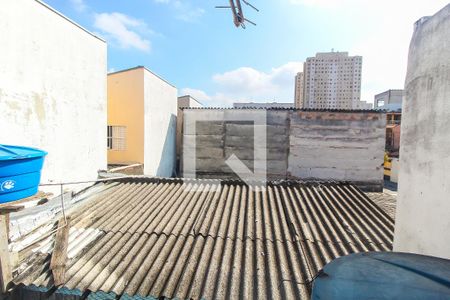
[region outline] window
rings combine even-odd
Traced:
[[[124,126],[107,126],[107,149],[110,150],[125,151],[126,149],[126,127]]]

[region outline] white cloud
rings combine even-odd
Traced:
[[[332,8],[346,4],[348,4],[353,1],[353,2],[357,0],[289,0],[290,3],[294,5],[300,5],[312,7],[331,8]],[[363,2],[366,0],[360,0],[359,1]]]
[[[151,50],[151,44],[149,40],[141,36],[138,32],[149,32],[145,23],[145,22],[133,18],[121,13],[114,12],[112,13],[104,13],[96,14],[95,17],[94,27],[102,31],[102,34],[108,42],[115,44],[125,49],[133,48],[147,52]]]
[[[87,7],[87,6],[84,1],[85,0],[70,0],[70,1],[72,5],[75,9],[76,10],[79,12],[85,11]]]
[[[186,22],[196,22],[200,17],[204,15],[205,11],[205,10],[199,7],[193,7],[190,3],[186,1],[174,0],[152,0],[156,3],[161,4],[166,4],[171,6],[174,11],[175,9],[175,18]]]
[[[269,72],[264,72],[248,67],[243,67],[220,74],[213,75],[213,80],[220,88],[224,93],[244,98],[253,98],[256,100],[264,101],[275,98],[282,101],[293,101],[294,85],[294,81],[295,75],[303,69],[303,62],[289,62],[281,66],[274,68]]]
[[[199,101],[206,106],[216,107],[230,107],[232,106],[234,102],[238,102],[239,101],[235,98],[230,97],[222,93],[216,93],[212,95],[208,95],[205,91],[197,89],[189,88],[184,88],[181,91],[180,97],[182,95],[189,95],[193,97],[197,100]]]
[[[249,67],[243,67],[219,74],[216,74],[211,78],[216,87],[217,93],[209,95],[204,91],[190,88],[186,88],[181,91],[185,94],[190,94],[207,105],[216,106],[230,106],[235,102],[271,102],[275,101],[282,102],[293,102],[294,94],[294,81],[295,75],[303,69],[303,62],[290,62],[278,67],[274,68],[267,72],[262,71]]]
[[[378,22],[378,26],[364,38],[356,42],[350,47],[349,51],[354,54],[363,56],[362,89],[362,94],[361,99],[369,102],[373,102],[374,95],[389,89],[403,88],[406,73],[408,56],[409,46],[413,31],[413,25],[420,17],[433,14],[443,7],[447,4],[445,0],[431,0],[422,2],[418,1],[413,3],[400,1],[395,1],[379,0],[381,4],[370,7],[371,11],[374,16],[383,16],[382,22]],[[360,6],[361,10],[368,8]]]
[[[188,22],[196,22],[205,12],[205,10],[201,8],[193,8],[185,10],[180,10],[176,17],[177,19]]]
[[[180,96],[183,95],[189,95],[200,101],[207,101],[205,102],[211,101],[211,97],[201,90],[189,88],[185,88],[181,90],[181,92]]]

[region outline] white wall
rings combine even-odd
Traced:
[[[106,43],[90,34],[40,2],[33,0],[2,0],[0,10],[0,143],[38,147],[49,152],[44,166],[42,182],[57,181],[67,181],[93,179],[97,177],[97,169],[106,168]]]
[[[408,68],[405,85],[406,94],[403,106],[400,157],[400,167],[399,186],[394,243],[394,250],[450,258],[450,84],[450,4],[432,17],[416,24],[416,28],[410,46]]]
[[[144,108],[145,112],[144,119],[144,174],[153,176],[170,177],[175,169],[176,153],[176,126],[177,104],[177,89],[168,83],[146,69],[144,72]]]
[[[400,163],[398,158],[393,158],[391,162],[391,170],[390,181],[396,183],[398,183],[399,178],[400,164]]]

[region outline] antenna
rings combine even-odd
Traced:
[[[216,8],[223,9],[229,9],[232,11],[233,17],[233,21],[236,27],[241,27],[244,29],[246,28],[245,23],[246,22],[247,22],[255,26],[257,24],[253,22],[244,17],[243,9],[242,8],[241,1],[248,6],[259,12],[259,11],[256,7],[251,4],[246,0],[229,0],[230,5],[228,6],[216,6]]]

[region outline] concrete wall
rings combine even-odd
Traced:
[[[177,104],[177,89],[173,86],[146,69],[144,71],[144,121],[145,125],[144,138],[144,174],[151,175],[168,177],[172,176],[175,169],[176,155],[176,126]]]
[[[106,43],[83,29],[41,2],[30,0],[3,0],[0,10],[0,143],[38,147],[49,152],[43,171],[42,183],[93,179],[97,177],[97,170],[106,168],[106,67]]]
[[[128,70],[113,73],[108,75],[108,125],[113,126],[126,126],[126,149],[122,151],[120,150],[108,150],[108,164],[125,164],[144,163],[144,72],[144,68],[136,68]]]
[[[266,133],[266,150],[265,154],[267,161],[266,169],[254,168],[254,145],[255,124],[252,120],[255,110],[247,109],[229,110],[188,110],[184,110],[185,126],[183,139],[187,142],[183,146],[186,154],[182,159],[196,159],[197,177],[204,178],[233,178],[237,177],[231,169],[225,162],[234,154],[256,175],[266,174],[268,179],[282,179],[286,178],[288,152],[289,144],[288,132],[289,110],[270,110],[266,112],[262,110],[255,111],[264,114],[264,120],[267,124]],[[187,145],[192,143],[192,139],[196,139],[196,157],[190,156],[194,151]],[[214,121],[200,121],[195,124],[191,121],[199,116],[203,119],[207,117],[215,119]],[[186,129],[186,126],[195,127],[195,132]]]
[[[383,167],[386,118],[384,114],[371,112],[324,112],[276,109],[266,110],[267,155],[267,176],[268,180],[294,178],[307,178],[344,180],[353,181],[366,190],[383,190]],[[237,120],[249,119],[246,115],[262,111],[248,109],[218,110],[208,109],[192,110],[186,109],[184,113],[184,138],[186,142],[196,138],[196,158],[197,177],[206,178],[237,178],[225,162],[233,153],[252,170],[253,163],[254,127],[251,122],[239,121],[227,121],[231,116]],[[193,120],[214,116],[217,121],[201,122],[194,124]],[[185,129],[196,127],[195,133]],[[192,149],[186,148],[184,153],[192,153]],[[195,159],[185,155],[182,159]]]
[[[392,104],[396,104],[394,103],[400,104],[402,103],[404,96],[404,90],[392,89],[376,95],[374,97],[374,108],[378,108],[385,105]],[[382,103],[384,103],[382,105],[378,105]]]
[[[450,183],[449,179],[450,161],[450,61],[450,5],[448,5],[432,17],[422,19],[416,24],[409,51],[408,69],[405,83],[406,95],[403,105],[403,112],[400,155],[401,165],[399,181],[399,195],[397,204],[396,223],[394,243],[394,250],[437,256],[450,259]]]
[[[386,119],[384,114],[369,112],[350,113],[298,111],[293,111],[291,115],[290,130],[289,175],[294,177],[343,180],[355,182],[366,190],[374,189],[381,190],[383,186],[383,169]]]
[[[293,108],[295,107],[295,103],[291,102],[264,102],[260,103],[252,102],[235,102],[237,103],[233,103],[233,108],[251,108],[262,108],[266,109],[271,108]]]
[[[182,96],[178,97],[177,123],[176,134],[176,149],[177,161],[179,161],[182,147],[183,123],[183,112],[182,108],[197,107],[202,107],[203,105],[198,101],[196,99],[189,95],[184,95],[186,96]]]
[[[400,165],[399,159],[397,158],[393,158],[391,162],[391,172],[390,181],[396,183],[398,183],[399,179]]]

